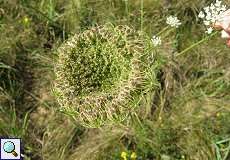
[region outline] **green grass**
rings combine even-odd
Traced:
[[[138,160],[226,160],[230,159],[230,73],[230,49],[226,47],[219,34],[205,40],[203,25],[198,20],[197,15],[202,8],[211,2],[207,0],[176,0],[172,1],[144,0],[72,0],[68,1],[60,0],[39,0],[35,1],[25,0],[0,0],[0,136],[9,137],[21,137],[23,142],[25,153],[25,160],[98,160],[123,159],[120,154],[125,151],[129,160],[132,152],[136,152]],[[149,79],[146,89],[146,93],[142,93],[142,99],[141,103],[134,97],[132,105],[139,104],[129,115],[125,120],[120,123],[112,125],[106,125],[96,129],[86,128],[77,123],[67,115],[60,111],[60,106],[53,94],[55,78],[54,66],[57,62],[57,49],[71,37],[95,26],[110,23],[114,25],[127,25],[138,31],[142,30],[150,37],[160,32],[165,26],[166,17],[171,14],[182,20],[182,26],[169,32],[167,36],[163,37],[163,43],[156,51],[160,57],[154,64],[152,71],[147,74]]]

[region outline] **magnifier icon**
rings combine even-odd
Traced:
[[[9,141],[8,141],[3,144],[3,148],[6,153],[11,153],[13,156],[17,157],[18,155],[15,151],[15,146],[13,142]]]

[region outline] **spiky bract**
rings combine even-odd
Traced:
[[[149,64],[147,55],[151,52],[151,40],[144,35],[133,30],[126,26],[119,26],[115,27],[108,23],[107,25],[95,27],[82,33],[75,35],[58,49],[58,54],[59,58],[55,70],[56,76],[55,91],[58,101],[61,105],[64,112],[83,124],[83,125],[91,127],[97,127],[106,123],[123,120],[138,103],[145,89],[147,74],[148,74]]]

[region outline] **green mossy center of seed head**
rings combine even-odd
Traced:
[[[118,85],[120,79],[126,79],[131,68],[129,63],[131,55],[125,47],[125,41],[121,37],[114,41],[109,41],[112,39],[104,39],[100,34],[96,34],[89,40],[84,37],[80,37],[77,42],[76,47],[72,48],[70,54],[69,52],[69,57],[66,61],[64,65],[64,73],[71,86],[74,86],[74,90],[75,94],[80,96],[84,96],[90,93],[101,92],[110,92],[114,87]]]

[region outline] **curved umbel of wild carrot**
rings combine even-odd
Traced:
[[[105,25],[92,28],[74,36],[60,47],[57,51],[59,57],[55,67],[56,79],[54,92],[63,112],[67,114],[77,121],[86,126],[91,127],[98,127],[106,123],[121,121],[137,106],[147,89],[156,83],[156,78],[150,77],[152,71],[154,72],[152,66],[154,66],[156,59],[150,59],[148,55],[152,55],[152,50],[151,39],[141,33],[137,32],[126,26],[114,26],[110,23]],[[147,80],[151,78],[151,82]]]

